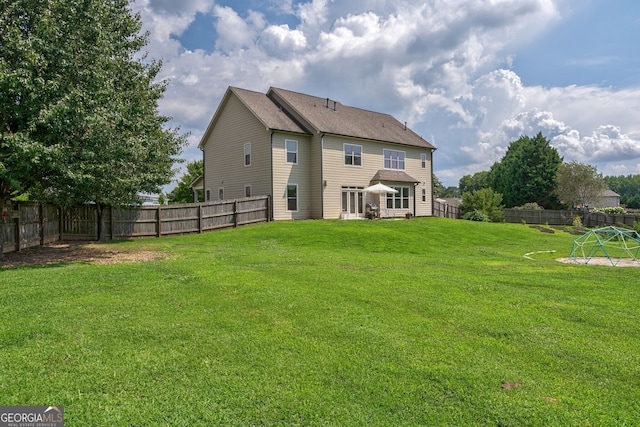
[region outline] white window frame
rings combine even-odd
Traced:
[[[343,145],[344,165],[350,167],[362,167],[362,160],[363,146],[361,145],[344,143]],[[356,155],[354,152],[355,147],[359,148],[359,155]],[[347,147],[351,147],[351,153],[347,153]],[[354,163],[357,157],[359,160],[359,164]],[[348,156],[351,160],[351,163],[347,163]]]
[[[426,169],[427,163],[427,154],[425,153],[421,153],[421,167],[422,169]]]
[[[245,197],[251,197],[252,191],[252,186],[250,185],[245,185]]]
[[[286,211],[289,212],[298,212],[299,208],[299,201],[298,184],[287,184],[286,189],[285,197],[286,207]],[[289,206],[290,197],[289,196],[289,189],[291,188],[295,188],[295,204],[296,202],[295,210],[291,210]]]
[[[246,167],[251,166],[251,143],[245,143],[244,146],[244,166]]]
[[[285,139],[285,162],[289,164],[298,164],[298,145],[299,145],[297,140]],[[288,147],[289,143],[295,143],[295,151],[290,151]],[[295,155],[295,161],[289,161],[289,155],[290,153],[294,155]]]
[[[410,209],[410,202],[411,194],[410,187],[406,186],[390,186],[398,191],[398,193],[386,193],[386,209],[402,210],[406,210]],[[406,190],[406,196],[404,196],[404,190]]]
[[[384,169],[401,170],[405,170],[406,162],[406,152],[404,151],[387,149],[383,149],[383,163]]]

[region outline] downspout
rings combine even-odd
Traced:
[[[270,142],[271,154],[269,158],[270,160],[270,171],[271,195],[271,199],[269,202],[270,206],[270,210],[271,220],[274,221],[274,182],[273,159],[273,137],[274,131],[272,130],[270,134]]]
[[[413,216],[416,216],[417,218],[417,200],[418,196],[417,192],[418,184],[420,183],[414,183],[414,187],[413,206]]]
[[[430,178],[431,188],[430,196],[431,198],[431,211],[430,216],[433,216],[435,203],[434,197],[433,186],[433,154],[435,150],[431,150],[430,168],[431,172]]]
[[[202,151],[203,167],[202,183],[203,187],[203,202],[207,202],[206,179],[206,174],[205,172],[206,168],[205,151],[203,147],[200,147],[201,153]]]
[[[321,219],[324,219],[324,193],[325,187],[324,182],[324,166],[323,162],[324,144],[324,134],[321,134],[321,142],[320,163],[321,175],[320,184],[321,190],[320,188],[321,210]]]

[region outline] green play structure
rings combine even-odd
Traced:
[[[600,257],[606,257],[614,267],[624,260],[626,262],[630,261],[640,263],[638,256],[640,252],[640,235],[637,231],[611,226],[591,230],[575,240],[569,257],[572,262],[588,264],[593,258]]]

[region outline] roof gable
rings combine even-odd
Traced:
[[[265,127],[266,129],[297,133],[310,133],[297,122],[285,111],[274,103],[264,94],[257,92],[234,87],[229,87],[225,93],[200,142],[198,147],[202,148],[208,139],[211,132],[231,96],[235,96]]]

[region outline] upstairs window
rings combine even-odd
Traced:
[[[425,153],[421,153],[421,167],[422,169],[426,169],[427,165],[427,154]]]
[[[344,144],[344,164],[352,166],[361,166],[362,162],[362,146],[349,144]]]
[[[298,156],[298,142],[294,140],[285,140],[286,148],[286,162],[289,163],[293,164],[297,164]]]
[[[384,149],[384,168],[389,169],[394,169],[405,170],[405,152],[401,151],[392,150]]]
[[[250,166],[251,164],[251,145],[252,144],[248,143],[244,145],[244,165],[246,166]]]

